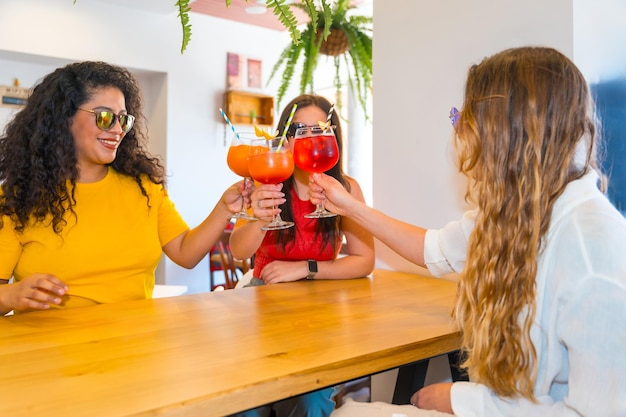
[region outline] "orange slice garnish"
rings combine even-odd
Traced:
[[[329,129],[331,124],[330,120],[325,122],[321,121],[318,121],[318,123],[319,127],[325,131]]]
[[[263,137],[268,140],[269,140],[273,139],[277,137],[279,132],[277,131],[273,134],[272,134],[268,131],[259,127],[258,125],[254,125],[254,131],[256,136],[259,137]]]

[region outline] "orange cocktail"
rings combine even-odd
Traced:
[[[294,160],[287,139],[283,138],[267,139],[262,139],[253,141],[250,147],[248,162],[249,171],[253,179],[263,184],[277,184],[289,179],[294,170]],[[261,227],[261,230],[277,230],[292,227],[295,223],[283,220],[278,213],[273,218],[271,222]]]
[[[277,151],[267,151],[259,152],[263,147],[257,147],[256,150],[252,150],[249,157],[248,166],[251,177],[258,182],[265,184],[276,184],[285,181],[292,175],[294,168],[294,163],[292,154],[288,149]]]
[[[227,158],[227,163],[229,167],[233,172],[239,176],[246,178],[247,177],[251,177],[248,167],[248,158],[250,145],[244,144],[238,144],[236,145],[231,145],[228,151]]]
[[[233,132],[231,143],[228,150],[227,157],[227,164],[231,171],[244,178],[244,189],[246,186],[246,181],[251,177],[248,168],[248,158],[251,141],[255,139],[255,135],[248,133],[241,133]],[[255,217],[247,213],[245,204],[245,200],[242,195],[242,203],[240,211],[234,214],[233,218],[238,219],[257,220]]]

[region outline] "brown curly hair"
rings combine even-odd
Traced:
[[[119,172],[134,178],[143,195],[148,197],[141,181],[146,178],[155,183],[165,185],[164,169],[158,159],[150,156],[144,147],[148,139],[142,130],[143,121],[141,93],[136,81],[128,70],[103,62],[92,62],[88,61],[69,64],[50,73],[34,88],[24,108],[15,115],[0,138],[0,181],[3,193],[0,197],[0,214],[8,216],[15,222],[17,231],[22,231],[31,220],[42,221],[48,217],[55,232],[59,233],[66,222],[63,217],[67,211],[74,213],[73,208],[76,203],[73,192],[78,175],[76,150],[70,129],[71,121],[80,106],[88,101],[97,90],[104,87],[118,88],[124,95],[127,112],[137,117],[137,123],[125,136],[118,149],[116,159],[109,165]],[[4,225],[0,218],[0,229]]]
[[[454,316],[463,334],[464,366],[468,368],[470,379],[488,386],[498,395],[506,397],[522,396],[534,401],[533,391],[537,372],[536,353],[530,335],[536,309],[535,302],[537,263],[550,224],[552,207],[569,182],[582,176],[592,168],[597,169],[595,158],[596,122],[587,83],[575,65],[561,53],[551,48],[526,47],[506,50],[487,58],[469,70],[463,106],[456,133],[456,144],[460,170],[471,180],[465,197],[477,203],[478,213],[474,230],[469,239],[467,262],[460,278]],[[577,151],[582,148],[586,155],[580,163],[576,162]]]

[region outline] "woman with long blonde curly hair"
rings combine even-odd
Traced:
[[[451,111],[459,168],[469,179],[466,198],[474,202],[477,208],[439,230],[427,230],[394,219],[350,198],[331,178],[323,175],[312,176],[312,202],[325,198],[328,210],[350,217],[399,254],[438,275],[460,272],[454,317],[462,333],[463,366],[468,371],[470,382],[439,383],[423,388],[410,397],[412,406],[349,403],[334,413],[331,417],[408,415],[422,416],[452,413],[457,416],[626,416],[626,257],[618,253],[626,245],[626,221],[603,194],[601,176],[596,163],[596,125],[592,100],[585,78],[568,58],[552,48],[526,47],[506,50],[487,58],[469,70],[462,109]]]

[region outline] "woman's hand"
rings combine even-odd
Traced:
[[[453,414],[451,403],[451,391],[452,383],[440,383],[426,386],[413,394],[410,401],[412,405],[416,406],[418,408],[428,410],[434,410],[446,413]]]
[[[274,215],[278,214],[282,211],[277,207],[286,202],[286,200],[282,191],[283,183],[279,184],[265,184],[261,185],[254,190],[251,195],[251,206],[254,212],[254,216],[263,221],[270,222]]]
[[[305,261],[273,261],[265,266],[262,271],[260,279],[261,279],[267,284],[276,284],[282,282],[287,282],[300,280],[306,277],[308,273],[307,262]]]
[[[50,304],[59,305],[62,303],[62,297],[68,292],[68,286],[58,278],[50,274],[36,273],[18,282],[11,284],[5,284],[0,287],[0,304],[3,310],[8,308],[7,312],[12,310],[19,311],[48,309]]]
[[[250,207],[250,196],[255,188],[253,181],[242,180],[232,185],[224,191],[221,199],[223,203],[231,213],[236,213],[240,211],[242,207],[246,208]]]
[[[335,178],[325,174],[311,174],[309,177],[309,189],[310,201],[314,204],[324,203],[325,207],[330,211],[342,215],[346,215],[350,210],[351,205],[358,202]]]

